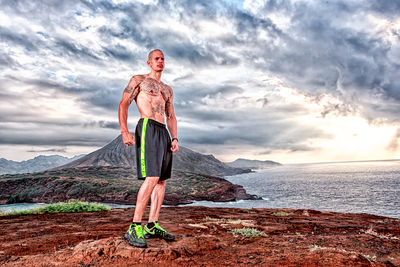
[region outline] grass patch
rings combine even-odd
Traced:
[[[268,236],[265,232],[259,231],[260,230],[253,228],[249,228],[246,227],[242,228],[237,228],[230,231],[235,235],[242,235],[248,238],[260,236],[266,237]]]
[[[294,215],[294,213],[280,212],[274,212],[276,213],[272,213],[272,215],[277,216],[287,216]]]
[[[0,214],[1,216],[12,215],[23,215],[33,214],[56,213],[67,213],[82,212],[103,211],[112,209],[108,206],[103,204],[93,203],[84,202],[76,200],[70,200],[67,202],[60,202],[52,204],[47,205],[39,208],[20,211],[14,211]]]

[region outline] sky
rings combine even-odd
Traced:
[[[254,0],[219,1],[193,0],[83,1],[70,0],[14,1],[0,0],[0,158],[19,161],[30,159],[38,155],[61,155],[69,157],[89,153],[107,144],[119,135],[118,107],[123,91],[132,75],[148,73],[147,54],[151,49],[162,49],[166,58],[162,81],[173,87],[175,112],[178,120],[178,132],[179,144],[201,153],[212,154],[222,161],[231,161],[240,158],[277,161],[283,163],[389,159],[400,158],[400,33],[400,1],[392,0],[283,1],[279,0],[262,1]],[[129,109],[128,128],[133,132],[140,116],[134,102]]]

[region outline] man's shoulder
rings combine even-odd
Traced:
[[[136,75],[132,76],[131,81],[133,81],[137,83],[141,83],[146,77],[148,75],[141,74]]]

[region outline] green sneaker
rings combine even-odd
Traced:
[[[176,238],[175,237],[173,234],[169,233],[160,226],[159,225],[157,222],[154,222],[154,226],[151,228],[148,227],[148,223],[144,226],[144,230],[145,234],[144,233],[144,238],[161,238],[167,241],[172,241]]]
[[[143,248],[146,248],[147,246],[146,242],[144,238],[143,229],[141,225],[133,224],[131,224],[128,230],[123,237],[123,239],[127,240],[130,245]]]

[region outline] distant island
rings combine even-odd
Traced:
[[[51,155],[47,156],[43,155],[39,155],[32,159],[17,162],[19,161],[8,160],[0,157],[0,175],[5,174],[30,173],[42,171],[69,163],[78,159],[85,155],[80,155],[69,158],[58,155]]]
[[[268,160],[263,161],[257,160],[252,160],[240,158],[232,162],[227,162],[226,164],[229,166],[236,168],[256,169],[261,169],[268,168],[281,165],[280,163]]]

